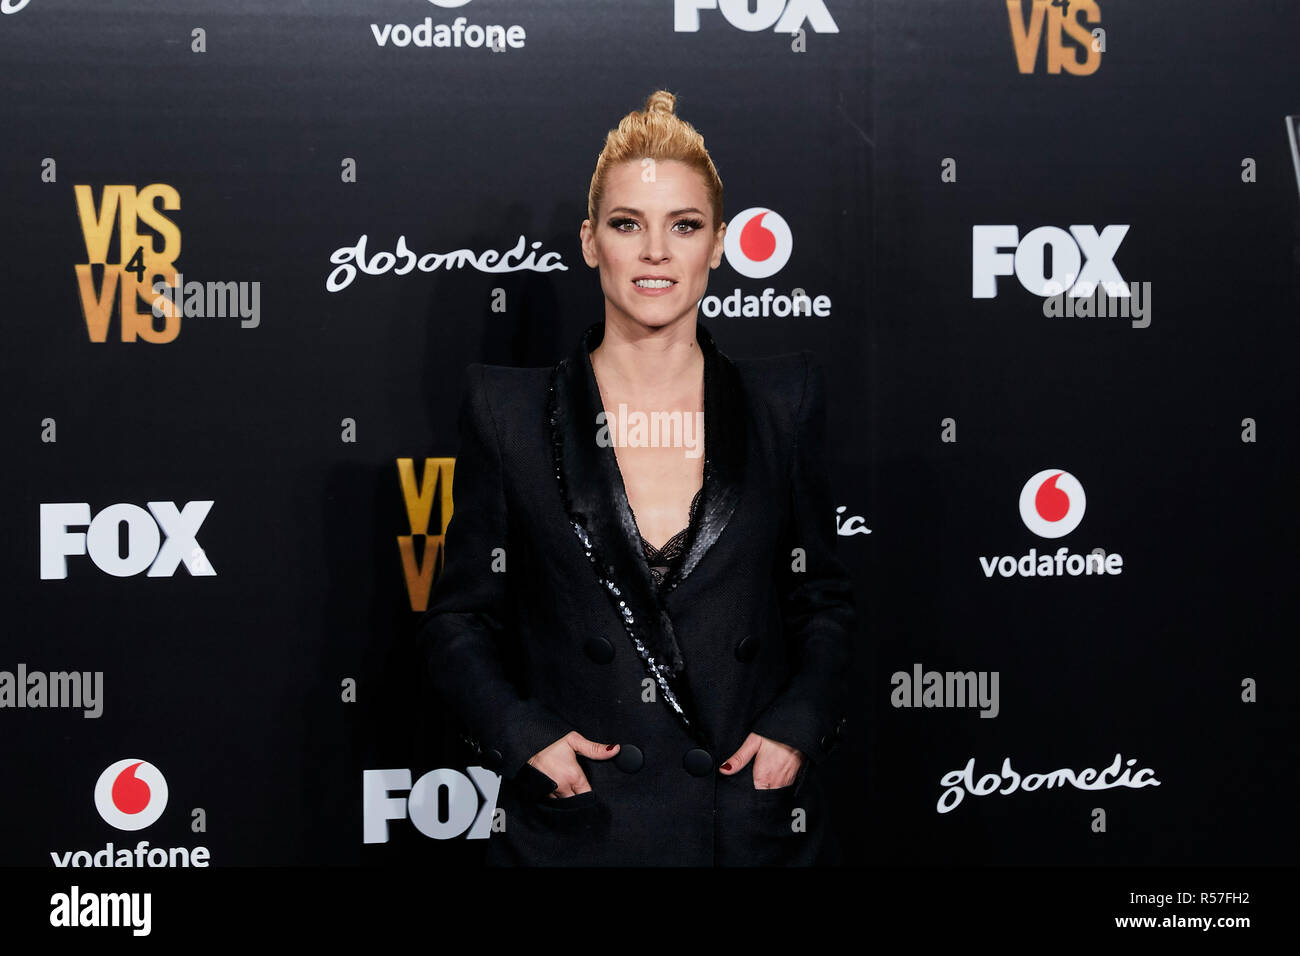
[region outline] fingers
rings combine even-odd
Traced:
[[[719,771],[727,775],[733,775],[744,768],[758,751],[763,739],[756,734],[750,733],[737,751],[727,760],[722,765]]]
[[[788,786],[794,782],[805,759],[801,751],[766,738],[762,738],[763,745],[754,761],[752,775],[755,789],[774,789]]]
[[[775,789],[787,786],[793,783],[798,774],[799,763],[792,763],[769,761],[761,762],[757,759],[754,763],[753,779],[754,789]]]
[[[802,752],[795,748],[751,732],[733,756],[723,763],[720,772],[731,776],[743,770],[753,760],[752,774],[755,789],[773,789],[786,786],[793,782],[804,760]]]
[[[557,787],[549,796],[555,799],[565,798],[588,792],[592,789],[577,759],[578,755],[595,760],[606,760],[618,754],[618,746],[591,741],[576,731],[572,731],[554,745],[553,754],[548,754],[547,767],[541,769],[556,782]]]
[[[618,754],[619,744],[606,744],[591,741],[575,731],[571,731],[564,739],[574,752],[590,759],[599,760],[606,760]]]
[[[584,774],[578,769],[573,776],[565,775],[565,779],[557,781],[557,790],[548,795],[551,799],[556,799],[569,797],[588,792],[592,790]]]
[[[569,797],[580,793],[589,792],[592,788],[571,750],[567,750],[567,754],[557,754],[554,761],[545,772],[556,784],[556,788],[549,796],[553,798]]]

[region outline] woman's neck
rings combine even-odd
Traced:
[[[696,339],[695,323],[683,321],[656,329],[635,325],[628,327],[607,319],[602,341],[589,355],[598,380],[615,384],[620,392],[652,398],[678,392],[701,381],[703,369],[703,354]]]

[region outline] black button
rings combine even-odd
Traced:
[[[584,643],[584,651],[590,659],[599,664],[606,664],[613,660],[614,654],[614,647],[607,639],[597,636],[593,636]]]
[[[500,751],[493,748],[485,752],[484,758],[491,768],[500,766],[503,760],[503,756]]]
[[[617,755],[613,759],[615,766],[626,773],[634,773],[640,770],[644,763],[642,751],[636,746],[628,744],[622,744]]]
[[[831,734],[826,734],[821,738],[820,743],[821,749],[826,752],[830,752],[833,748],[836,742],[835,737]]]
[[[713,758],[706,751],[697,748],[689,751],[684,755],[683,765],[687,772],[694,776],[699,777],[709,774],[713,768]]]
[[[742,640],[736,647],[734,652],[737,659],[742,662],[748,662],[754,658],[758,649],[759,641],[757,637],[750,635]]]

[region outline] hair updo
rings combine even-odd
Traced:
[[[676,97],[669,91],[660,89],[654,92],[647,98],[644,109],[630,112],[607,134],[604,146],[599,155],[589,189],[588,218],[596,225],[596,215],[604,194],[606,176],[611,167],[630,161],[639,163],[646,157],[656,162],[679,161],[696,170],[703,176],[711,207],[715,233],[722,221],[722,182],[705,146],[703,137],[693,126],[675,114]]]

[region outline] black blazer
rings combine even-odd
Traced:
[[[834,554],[837,537],[825,460],[825,396],[823,376],[808,352],[734,362],[717,349],[709,332],[696,322],[705,362],[705,458],[702,509],[680,564],[656,592],[612,448],[596,443],[601,400],[588,354],[603,338],[604,322],[590,325],[571,354],[551,370],[472,365],[466,371],[445,560],[418,633],[434,687],[464,724],[464,737],[503,779],[497,807],[505,811],[505,829],[490,836],[488,860],[492,864],[729,865],[811,863],[824,836],[824,808],[817,766],[834,747],[843,723],[844,681],[858,619],[850,578]],[[571,730],[622,749],[613,761],[579,760],[593,791],[567,798],[548,799],[556,784],[526,761]],[[751,766],[730,778],[716,771],[752,731],[800,749],[807,758],[795,784],[756,791]]]

